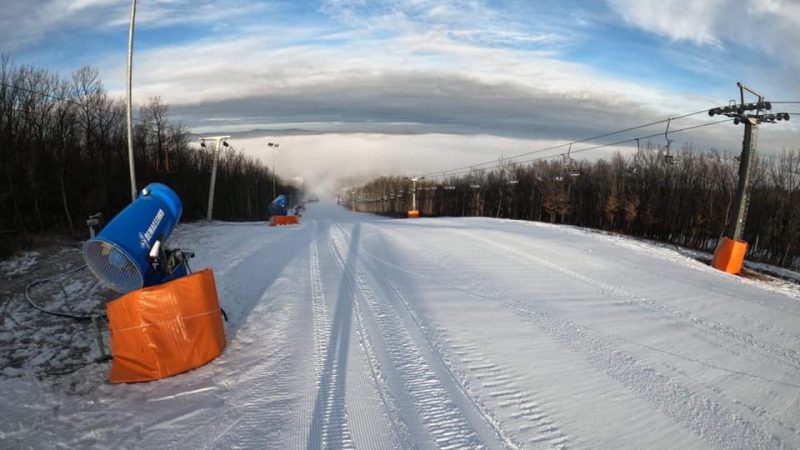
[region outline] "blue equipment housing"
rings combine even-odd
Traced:
[[[130,204],[109,222],[96,237],[87,241],[83,247],[83,256],[87,266],[96,277],[111,288],[120,293],[126,293],[147,286],[156,285],[187,274],[188,270],[185,264],[176,267],[174,271],[164,271],[165,261],[161,261],[166,242],[177,224],[182,213],[182,204],[176,193],[164,184],[152,183],[141,191],[136,200]]]
[[[281,194],[272,201],[268,206],[268,210],[271,216],[287,216],[287,205],[288,201],[285,195]]]

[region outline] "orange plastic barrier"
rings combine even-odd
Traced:
[[[272,216],[270,223],[270,226],[283,225],[292,225],[299,224],[299,216],[294,216],[288,215],[286,216]]]
[[[738,274],[741,270],[747,249],[748,243],[743,241],[734,240],[724,236],[719,242],[714,254],[712,262],[713,267],[732,274]]]
[[[411,218],[417,218],[421,215],[420,214],[418,210],[412,210],[408,211],[408,217]]]
[[[150,381],[174,375],[203,365],[219,356],[225,347],[226,340],[213,272],[207,269],[157,286],[143,288],[129,293],[107,304],[113,360],[110,377],[110,383],[124,383]]]

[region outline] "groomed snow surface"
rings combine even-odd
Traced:
[[[734,277],[712,269],[666,246],[569,227],[482,218],[394,220],[349,211],[335,204],[311,204],[300,226],[270,228],[261,223],[242,224],[222,223],[181,226],[171,243],[197,252],[193,267],[213,267],[221,301],[228,314],[228,347],[220,358],[194,371],[152,383],[113,385],[104,384],[107,365],[92,365],[71,375],[94,386],[74,392],[30,377],[0,379],[0,448],[309,448],[440,448],[767,449],[800,448],[800,293],[793,287]]]

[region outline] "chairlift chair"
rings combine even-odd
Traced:
[[[678,162],[678,158],[670,152],[671,145],[672,141],[668,136],[670,126],[671,122],[671,118],[668,118],[667,124],[664,136],[666,141],[665,153],[663,155],[665,163],[669,165],[674,165]]]
[[[635,137],[637,151],[633,159],[633,165],[625,169],[628,174],[635,174],[638,172],[641,165],[641,152],[640,139]]]
[[[571,177],[577,177],[581,175],[578,169],[576,161],[570,156],[571,152],[572,142],[570,142],[567,154],[562,155],[564,167],[567,174]]]

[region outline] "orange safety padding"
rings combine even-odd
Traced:
[[[219,356],[225,348],[226,340],[213,272],[209,268],[163,284],[133,291],[107,304],[113,360],[110,377],[110,383],[125,383],[155,380],[187,371],[205,364]]]
[[[713,267],[732,274],[738,274],[741,270],[747,249],[748,243],[744,241],[735,240],[724,236],[719,242],[714,254],[712,262]]]
[[[292,225],[299,224],[299,216],[294,216],[289,215],[285,216],[272,216],[270,226],[283,225]]]
[[[408,217],[411,218],[417,218],[421,215],[420,214],[418,210],[412,210],[408,211]]]

